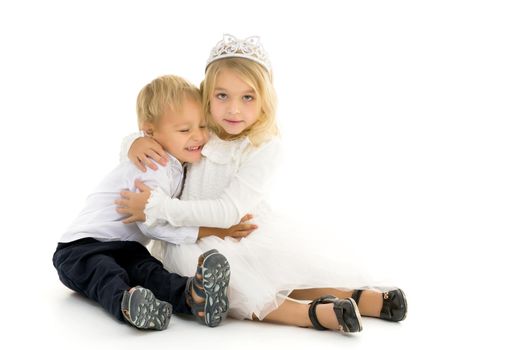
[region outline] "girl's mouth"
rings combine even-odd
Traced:
[[[240,120],[233,120],[225,119],[223,120],[230,124],[236,125],[241,123],[244,121]]]

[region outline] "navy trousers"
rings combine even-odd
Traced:
[[[142,244],[132,241],[123,241],[101,242],[91,238],[86,238],[67,243],[59,243],[53,257],[53,263],[63,284],[69,288],[95,301],[119,320],[124,321],[121,311],[121,304],[123,292],[135,286],[139,285],[152,291],[157,299],[169,302],[173,305],[173,311],[177,313],[191,314],[191,310],[185,301],[184,292],[188,278],[166,271],[159,260],[155,259]]]

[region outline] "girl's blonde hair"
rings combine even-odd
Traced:
[[[141,128],[145,122],[149,122],[153,124],[157,123],[164,112],[166,108],[170,108],[174,111],[179,111],[182,107],[183,102],[187,98],[201,104],[202,101],[200,91],[197,87],[180,77],[173,75],[165,75],[155,79],[141,89],[138,95],[136,106],[139,128]]]
[[[237,138],[247,136],[253,145],[258,146],[273,136],[278,135],[278,129],[276,121],[276,108],[277,100],[275,91],[273,86],[271,73],[258,63],[244,58],[225,58],[212,62],[207,68],[205,78],[201,85],[204,111],[208,127],[220,137],[232,139],[221,127],[214,122],[211,116],[211,109],[210,102],[216,86],[217,77],[221,71],[228,69],[234,72],[247,84],[255,91],[257,104],[261,112],[255,123],[252,126],[233,138]]]

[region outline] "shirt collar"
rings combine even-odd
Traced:
[[[184,167],[186,167],[186,162],[184,165],[175,157],[169,153],[167,153],[168,155],[168,162],[169,166],[181,172],[183,171]]]

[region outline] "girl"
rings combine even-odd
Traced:
[[[122,192],[122,199],[117,201],[119,213],[130,215],[126,222],[145,221],[149,226],[165,219],[174,226],[204,226],[229,227],[238,222],[247,213],[252,213],[258,225],[258,230],[242,240],[209,236],[193,244],[178,245],[159,243],[154,247],[167,269],[184,275],[194,269],[194,257],[211,248],[219,249],[229,260],[232,274],[229,291],[230,307],[229,315],[241,319],[252,319],[313,328],[339,330],[345,334],[362,331],[360,314],[396,321],[404,319],[406,312],[406,300],[401,290],[354,289],[365,282],[357,275],[344,270],[344,278],[335,275],[335,266],[322,265],[321,260],[310,254],[301,260],[293,240],[285,239],[294,228],[287,226],[272,213],[264,199],[270,178],[279,159],[280,147],[275,117],[276,98],[272,82],[270,62],[258,39],[254,37],[242,40],[226,35],[212,51],[207,64],[205,78],[202,84],[203,104],[211,134],[208,144],[202,150],[203,160],[190,168],[181,200],[171,199],[159,190],[151,191],[144,184],[136,183],[143,193]],[[129,153],[131,159],[143,160],[147,164],[147,156],[159,160],[163,152],[151,139],[142,138],[133,143]],[[309,305],[292,299],[313,300]]]

